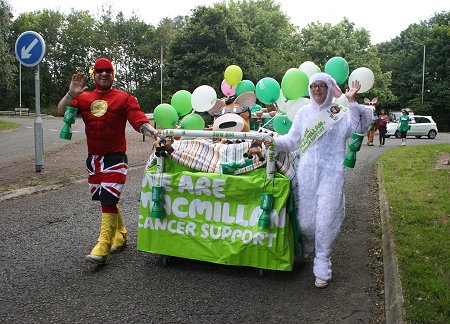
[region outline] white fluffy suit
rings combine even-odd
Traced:
[[[297,166],[297,174],[299,193],[298,219],[302,238],[302,249],[304,254],[311,254],[315,249],[315,254],[313,270],[315,276],[320,279],[330,281],[332,274],[330,258],[334,241],[340,229],[344,216],[344,180],[345,172],[343,162],[346,150],[346,141],[353,132],[364,134],[372,119],[372,109],[368,106],[360,105],[356,103],[348,103],[349,111],[324,134],[315,141],[302,155]],[[312,75],[309,84],[319,81],[325,82],[328,87],[326,100],[321,106],[315,101],[310,91],[311,102],[298,111],[288,134],[275,138],[275,152],[288,151],[295,151],[299,148],[305,129],[318,112],[331,106],[336,83],[332,77],[324,73],[317,73]]]

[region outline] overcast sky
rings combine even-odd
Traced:
[[[450,10],[450,0],[442,0],[411,1],[389,0],[378,0],[370,1],[362,0],[356,1],[320,0],[312,1],[290,0],[277,0],[281,5],[281,10],[291,17],[291,21],[294,25],[302,27],[311,22],[329,23],[336,24],[346,17],[359,28],[365,28],[370,32],[372,44],[391,40],[397,36],[411,24],[430,19],[435,13]],[[165,0],[161,1],[137,0],[101,0],[97,1],[89,0],[78,0],[74,1],[60,0],[41,0],[37,1],[23,0],[6,0],[12,7],[13,14],[16,16],[22,12],[36,11],[46,9],[58,10],[62,12],[69,12],[71,8],[78,10],[89,10],[94,15],[98,14],[102,4],[110,4],[115,11],[122,11],[128,18],[134,10],[141,19],[150,24],[156,26],[160,20],[165,17],[173,18],[179,15],[188,15],[197,5],[205,5],[209,6],[220,1],[214,0]]]

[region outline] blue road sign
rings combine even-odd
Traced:
[[[27,66],[32,67],[40,63],[45,53],[45,42],[41,35],[36,32],[32,31],[27,31],[21,34],[20,34],[16,41],[15,48],[15,52],[18,59],[23,65]]]

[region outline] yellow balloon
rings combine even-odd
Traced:
[[[231,65],[226,68],[226,69],[224,73],[224,77],[228,85],[232,86],[236,85],[242,80],[243,74],[242,70],[239,66],[235,65]]]

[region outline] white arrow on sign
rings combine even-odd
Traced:
[[[38,42],[38,39],[36,38],[28,45],[29,46],[25,48],[25,45],[21,50],[21,58],[23,59],[27,59],[31,57],[30,51],[31,51]]]

